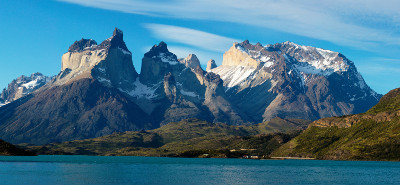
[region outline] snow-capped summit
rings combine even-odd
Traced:
[[[354,66],[353,62],[344,57],[343,55],[337,52],[309,46],[303,46],[287,41],[287,42],[275,44],[276,45],[270,45],[265,48],[268,50],[279,49],[288,56],[288,61],[290,58],[294,58],[296,62],[302,62],[297,64],[298,70],[305,73],[325,75],[330,75],[334,72],[346,72],[349,68]]]
[[[278,116],[285,118],[318,119],[323,117],[336,116],[357,113],[365,111],[371,107],[379,100],[381,96],[371,89],[365,82],[361,75],[357,70],[353,62],[349,60],[343,55],[337,52],[322,49],[309,46],[302,46],[291,42],[287,42],[264,46],[259,43],[253,45],[247,40],[241,43],[234,43],[232,47],[224,54],[223,63],[222,65],[209,71],[219,74],[224,82],[225,90],[231,101],[235,102],[238,107],[256,120],[265,121]]]
[[[24,96],[29,94],[43,86],[47,83],[51,81],[53,77],[48,77],[40,73],[33,73],[33,74],[29,76],[25,76],[23,75],[17,78],[10,83],[7,88],[2,91],[0,95],[0,100],[2,103],[0,102],[2,104],[4,105],[16,100]]]

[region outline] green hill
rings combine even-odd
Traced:
[[[91,155],[123,155],[146,156],[163,156],[208,157],[238,157],[246,154],[251,155],[267,155],[280,146],[295,136],[308,125],[311,121],[297,120],[293,120],[277,118],[267,122],[255,125],[241,126],[233,126],[221,123],[211,123],[195,119],[189,119],[174,123],[170,123],[158,129],[146,131],[116,133],[107,136],[91,139],[81,140],[59,143],[54,143],[42,146],[34,146],[29,148],[41,154],[68,154]]]
[[[361,114],[339,117],[322,119],[314,122],[301,134],[272,153],[272,156],[278,157],[308,157],[320,159],[351,160],[391,160],[400,161],[400,89],[394,89],[384,96],[378,104],[365,113]]]
[[[35,154],[35,153],[27,151],[26,151],[15,146],[9,143],[2,140],[0,140],[0,155],[13,156],[34,156]]]

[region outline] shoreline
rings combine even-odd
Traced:
[[[281,160],[316,160],[316,158],[309,158],[295,157],[270,157],[270,159]]]

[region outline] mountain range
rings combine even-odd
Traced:
[[[29,77],[21,77],[13,81],[2,93],[0,99],[0,133],[2,139],[15,143],[25,143],[42,144],[98,137],[118,132],[145,130],[158,128],[171,122],[177,122],[191,117],[214,123],[221,122],[233,125],[253,124],[268,121],[274,118],[315,120],[326,117],[339,116],[364,112],[376,104],[381,97],[367,85],[353,63],[343,55],[337,52],[306,46],[302,46],[289,42],[263,46],[259,43],[253,45],[247,41],[236,43],[224,54],[222,65],[218,67],[213,59],[209,61],[206,70],[202,69],[195,53],[181,59],[169,51],[166,43],[161,42],[153,47],[143,56],[140,75],[132,64],[132,54],[123,40],[123,32],[116,28],[112,36],[99,44],[91,39],[82,39],[73,43],[62,57],[62,65],[60,73],[53,77],[46,77],[37,73]]]

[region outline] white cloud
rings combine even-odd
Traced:
[[[350,1],[346,0],[329,1],[311,0],[300,1],[290,0],[254,0],[250,1],[240,0],[195,0],[189,1],[185,0],[163,1],[129,0],[58,0],[60,1],[78,4],[86,6],[130,13],[181,19],[181,18],[188,19],[213,20],[227,22],[231,22],[257,26],[308,37],[327,41],[338,44],[369,49],[373,49],[382,45],[400,45],[400,1],[396,0],[354,0]]]
[[[184,47],[172,45],[168,45],[168,47],[169,51],[175,54],[179,58],[184,58],[188,56],[190,54],[195,54],[199,60],[202,65],[206,65],[208,61],[208,60],[212,59],[216,61],[217,64],[222,64],[222,57],[221,53],[212,52],[208,51],[201,50],[188,47]]]
[[[200,48],[204,50],[212,51],[217,52],[225,52],[234,42],[239,40],[230,38],[217,35],[197,30],[181,27],[168,25],[158,24],[146,24],[145,27],[151,30],[157,38],[162,39],[168,43],[174,42],[176,43],[180,43]]]
[[[399,65],[400,59],[396,58],[369,58],[371,59],[364,60],[357,65],[358,70],[363,74],[374,75],[378,74],[382,75],[386,73],[393,74],[400,74],[400,67]]]

